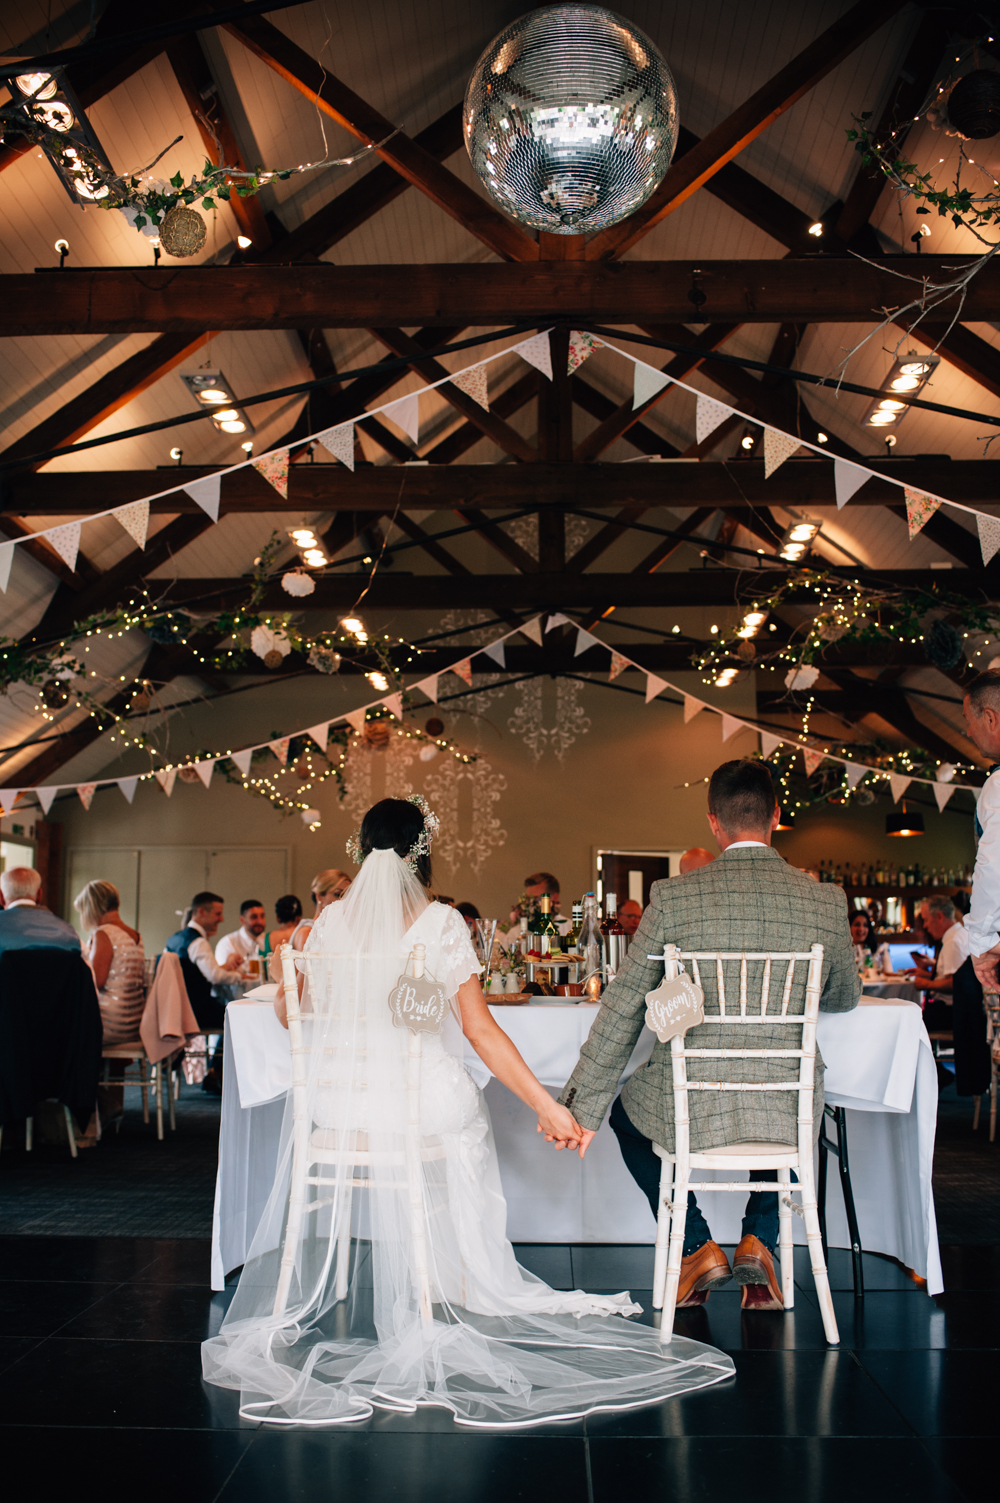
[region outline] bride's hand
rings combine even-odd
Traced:
[[[568,1109],[553,1101],[538,1113],[538,1132],[543,1133],[547,1142],[555,1142],[557,1150],[561,1150],[565,1145],[575,1150],[583,1135],[583,1130]]]

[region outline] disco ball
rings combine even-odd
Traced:
[[[587,4],[556,4],[530,12],[504,29],[483,52],[468,83],[464,104],[464,135],[471,162],[492,200],[511,217],[532,228],[557,234],[577,234],[603,229],[631,215],[656,189],[671,162],[678,131],[677,95],[673,78],[659,50],[639,28],[611,11]]]

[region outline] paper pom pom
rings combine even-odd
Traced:
[[[66,704],[69,698],[69,691],[57,679],[51,679],[44,684],[41,691],[42,700],[49,709],[57,709]]]
[[[296,570],[283,575],[281,581],[282,588],[292,596],[299,597],[310,595],[315,591],[315,580],[301,570]]]
[[[390,728],[385,720],[366,722],[362,732],[363,738],[370,747],[376,750],[383,750],[388,744],[390,737]]]
[[[196,254],[205,244],[207,233],[205,222],[197,212],[183,205],[177,205],[164,216],[159,229],[160,242],[163,250],[172,257],[185,258]]]
[[[311,650],[306,661],[316,670],[325,674],[337,673],[341,665],[341,655],[329,647],[316,645]]]
[[[321,827],[321,814],[319,810],[312,808],[301,810],[301,816],[304,823],[311,832]]]
[[[954,778],[956,774],[956,769],[954,765],[946,762],[937,767],[935,775],[936,781],[943,783],[950,783]]]
[[[180,780],[186,783],[196,783],[200,781],[200,776],[194,765],[185,765],[178,769],[178,776]]]
[[[291,644],[286,634],[280,631],[275,631],[265,626],[256,626],[251,633],[250,643],[252,651],[267,662],[267,658],[273,651],[278,654],[279,660],[290,652]],[[266,666],[278,666],[270,664]]]
[[[423,762],[427,763],[435,759],[439,753],[439,748],[432,743],[424,746],[419,753],[419,759]]]
[[[263,658],[264,665],[270,670],[275,670],[281,666],[284,654],[280,651],[276,649],[272,649],[265,654]]]
[[[787,688],[791,690],[803,690],[811,688],[819,676],[819,671],[816,667],[807,666],[800,668],[793,668],[788,671],[784,681]]]

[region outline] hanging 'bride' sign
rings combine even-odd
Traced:
[[[427,974],[408,975],[403,973],[388,999],[395,1026],[408,1028],[413,1033],[439,1033],[448,1008],[448,1001],[443,987]],[[422,963],[413,968],[422,972]]]
[[[646,994],[646,1026],[655,1033],[661,1044],[676,1036],[682,1036],[688,1029],[704,1022],[704,992],[687,974],[683,972],[674,979],[664,979],[657,988]]]

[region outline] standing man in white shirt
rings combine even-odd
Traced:
[[[953,977],[970,956],[970,940],[968,932],[958,920],[957,910],[951,900],[943,895],[935,895],[924,900],[920,906],[920,921],[929,936],[942,945],[932,975],[924,976],[918,973],[915,979],[926,990],[949,994],[953,992]]]
[[[974,873],[971,906],[965,925],[976,975],[985,990],[998,990],[997,964],[1000,959],[1000,777],[996,776],[1000,768],[1000,670],[990,669],[978,675],[969,686],[963,706],[969,736],[983,756],[993,764],[982,790],[976,812],[976,826],[979,840]]]
[[[231,982],[242,961],[240,954],[233,953],[225,965],[218,964],[209,943],[221,924],[223,916],[223,899],[215,893],[203,891],[191,898],[186,925],[167,940],[165,950],[178,954],[189,999],[200,1028],[206,1033],[223,1033],[225,1001],[215,993],[214,988]],[[221,1094],[222,1042],[221,1037],[212,1064],[203,1082],[203,1089],[212,1094]]]
[[[216,945],[215,958],[218,965],[228,965],[233,954],[239,956],[239,963],[255,954],[267,925],[266,909],[258,899],[247,899],[240,906],[240,928],[224,936]]]

